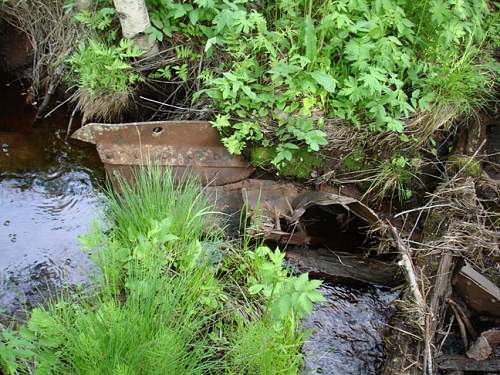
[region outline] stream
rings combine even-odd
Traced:
[[[30,106],[24,105],[23,88],[14,83],[7,86],[5,82],[0,85],[1,90],[0,133],[0,302],[1,322],[23,315],[23,311],[43,302],[49,296],[53,296],[63,287],[75,287],[88,285],[88,275],[93,269],[92,263],[79,246],[78,236],[88,231],[93,220],[97,220],[102,216],[103,204],[99,187],[104,181],[103,167],[93,145],[65,141],[67,121],[65,110],[61,109],[37,127],[32,126],[36,111]],[[315,306],[313,313],[304,324],[311,331],[303,350],[305,354],[303,374],[378,374],[384,358],[383,336],[391,311],[390,302],[397,297],[396,293],[373,286],[334,285],[325,283],[320,289],[328,301]]]
[[[30,106],[25,105],[22,88],[16,82],[9,85],[1,84],[0,138],[0,307],[8,317],[16,314],[39,303],[62,286],[77,286],[87,281],[87,275],[93,267],[87,255],[80,250],[77,237],[88,230],[91,222],[101,215],[102,207],[97,185],[103,182],[104,171],[94,147],[85,145],[65,142],[67,119],[63,110],[52,116],[36,127],[32,126],[36,111]]]
[[[305,322],[305,328],[313,330],[310,336],[306,341],[303,350],[305,357],[303,375],[324,374],[338,375],[373,374],[378,374],[383,366],[384,356],[384,347],[383,342],[384,334],[388,329],[388,321],[392,312],[389,304],[398,297],[398,293],[392,292],[384,288],[372,286],[334,285],[325,282],[320,288],[320,292],[326,297],[327,301],[315,305],[312,315]]]

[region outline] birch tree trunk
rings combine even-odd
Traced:
[[[140,49],[147,53],[153,53],[158,51],[157,43],[151,43],[145,31],[150,25],[149,15],[146,7],[145,0],[113,0],[121,24],[123,36],[128,39],[132,40]]]

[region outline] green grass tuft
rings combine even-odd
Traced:
[[[292,277],[282,265],[284,254],[261,246],[253,251],[245,240],[242,248],[221,249],[219,234],[202,238],[202,227],[212,220],[208,204],[199,186],[190,177],[176,181],[169,172],[154,165],[141,170],[135,177],[134,185],[121,180],[120,194],[108,190],[108,218],[112,228],[106,232],[96,230],[81,239],[92,250],[101,272],[93,290],[85,294],[62,297],[47,306],[34,309],[26,325],[21,325],[19,330],[5,329],[0,334],[0,365],[6,374],[127,374],[173,374],[297,374],[302,362],[300,350],[303,339],[299,325],[300,318],[311,312],[312,303],[324,299],[316,290],[321,282],[308,279],[307,274]]]

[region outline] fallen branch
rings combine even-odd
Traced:
[[[427,324],[426,317],[427,306],[418,285],[416,272],[415,271],[411,256],[411,251],[404,243],[395,227],[388,222],[390,231],[402,259],[398,263],[403,269],[408,283],[418,309],[419,316],[420,320],[419,325],[424,327],[425,336],[424,339],[425,343],[424,356],[424,366],[423,373],[431,375],[433,374],[433,363],[431,345],[431,336],[428,331],[429,325]]]
[[[66,135],[65,137],[65,141],[67,141],[69,137],[72,128],[73,120],[74,122],[74,117],[78,109],[78,105],[77,107],[76,105],[72,112],[68,123]]]
[[[389,223],[389,228],[392,236],[395,241],[397,247],[400,254],[401,258],[400,262],[398,264],[403,267],[409,285],[417,305],[425,310],[426,305],[423,297],[421,293],[417,282],[417,278],[411,258],[411,252],[406,246],[403,242],[396,229],[396,228]]]
[[[469,346],[468,343],[467,335],[464,323],[463,322],[460,314],[457,309],[456,305],[450,303],[450,306],[454,314],[458,324],[461,335],[462,341],[463,341],[464,349],[467,350]]]

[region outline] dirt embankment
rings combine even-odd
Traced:
[[[4,21],[0,21],[0,74],[7,75],[17,78],[29,77],[29,72],[32,62],[32,47],[28,39],[25,34],[18,30],[13,26]]]

